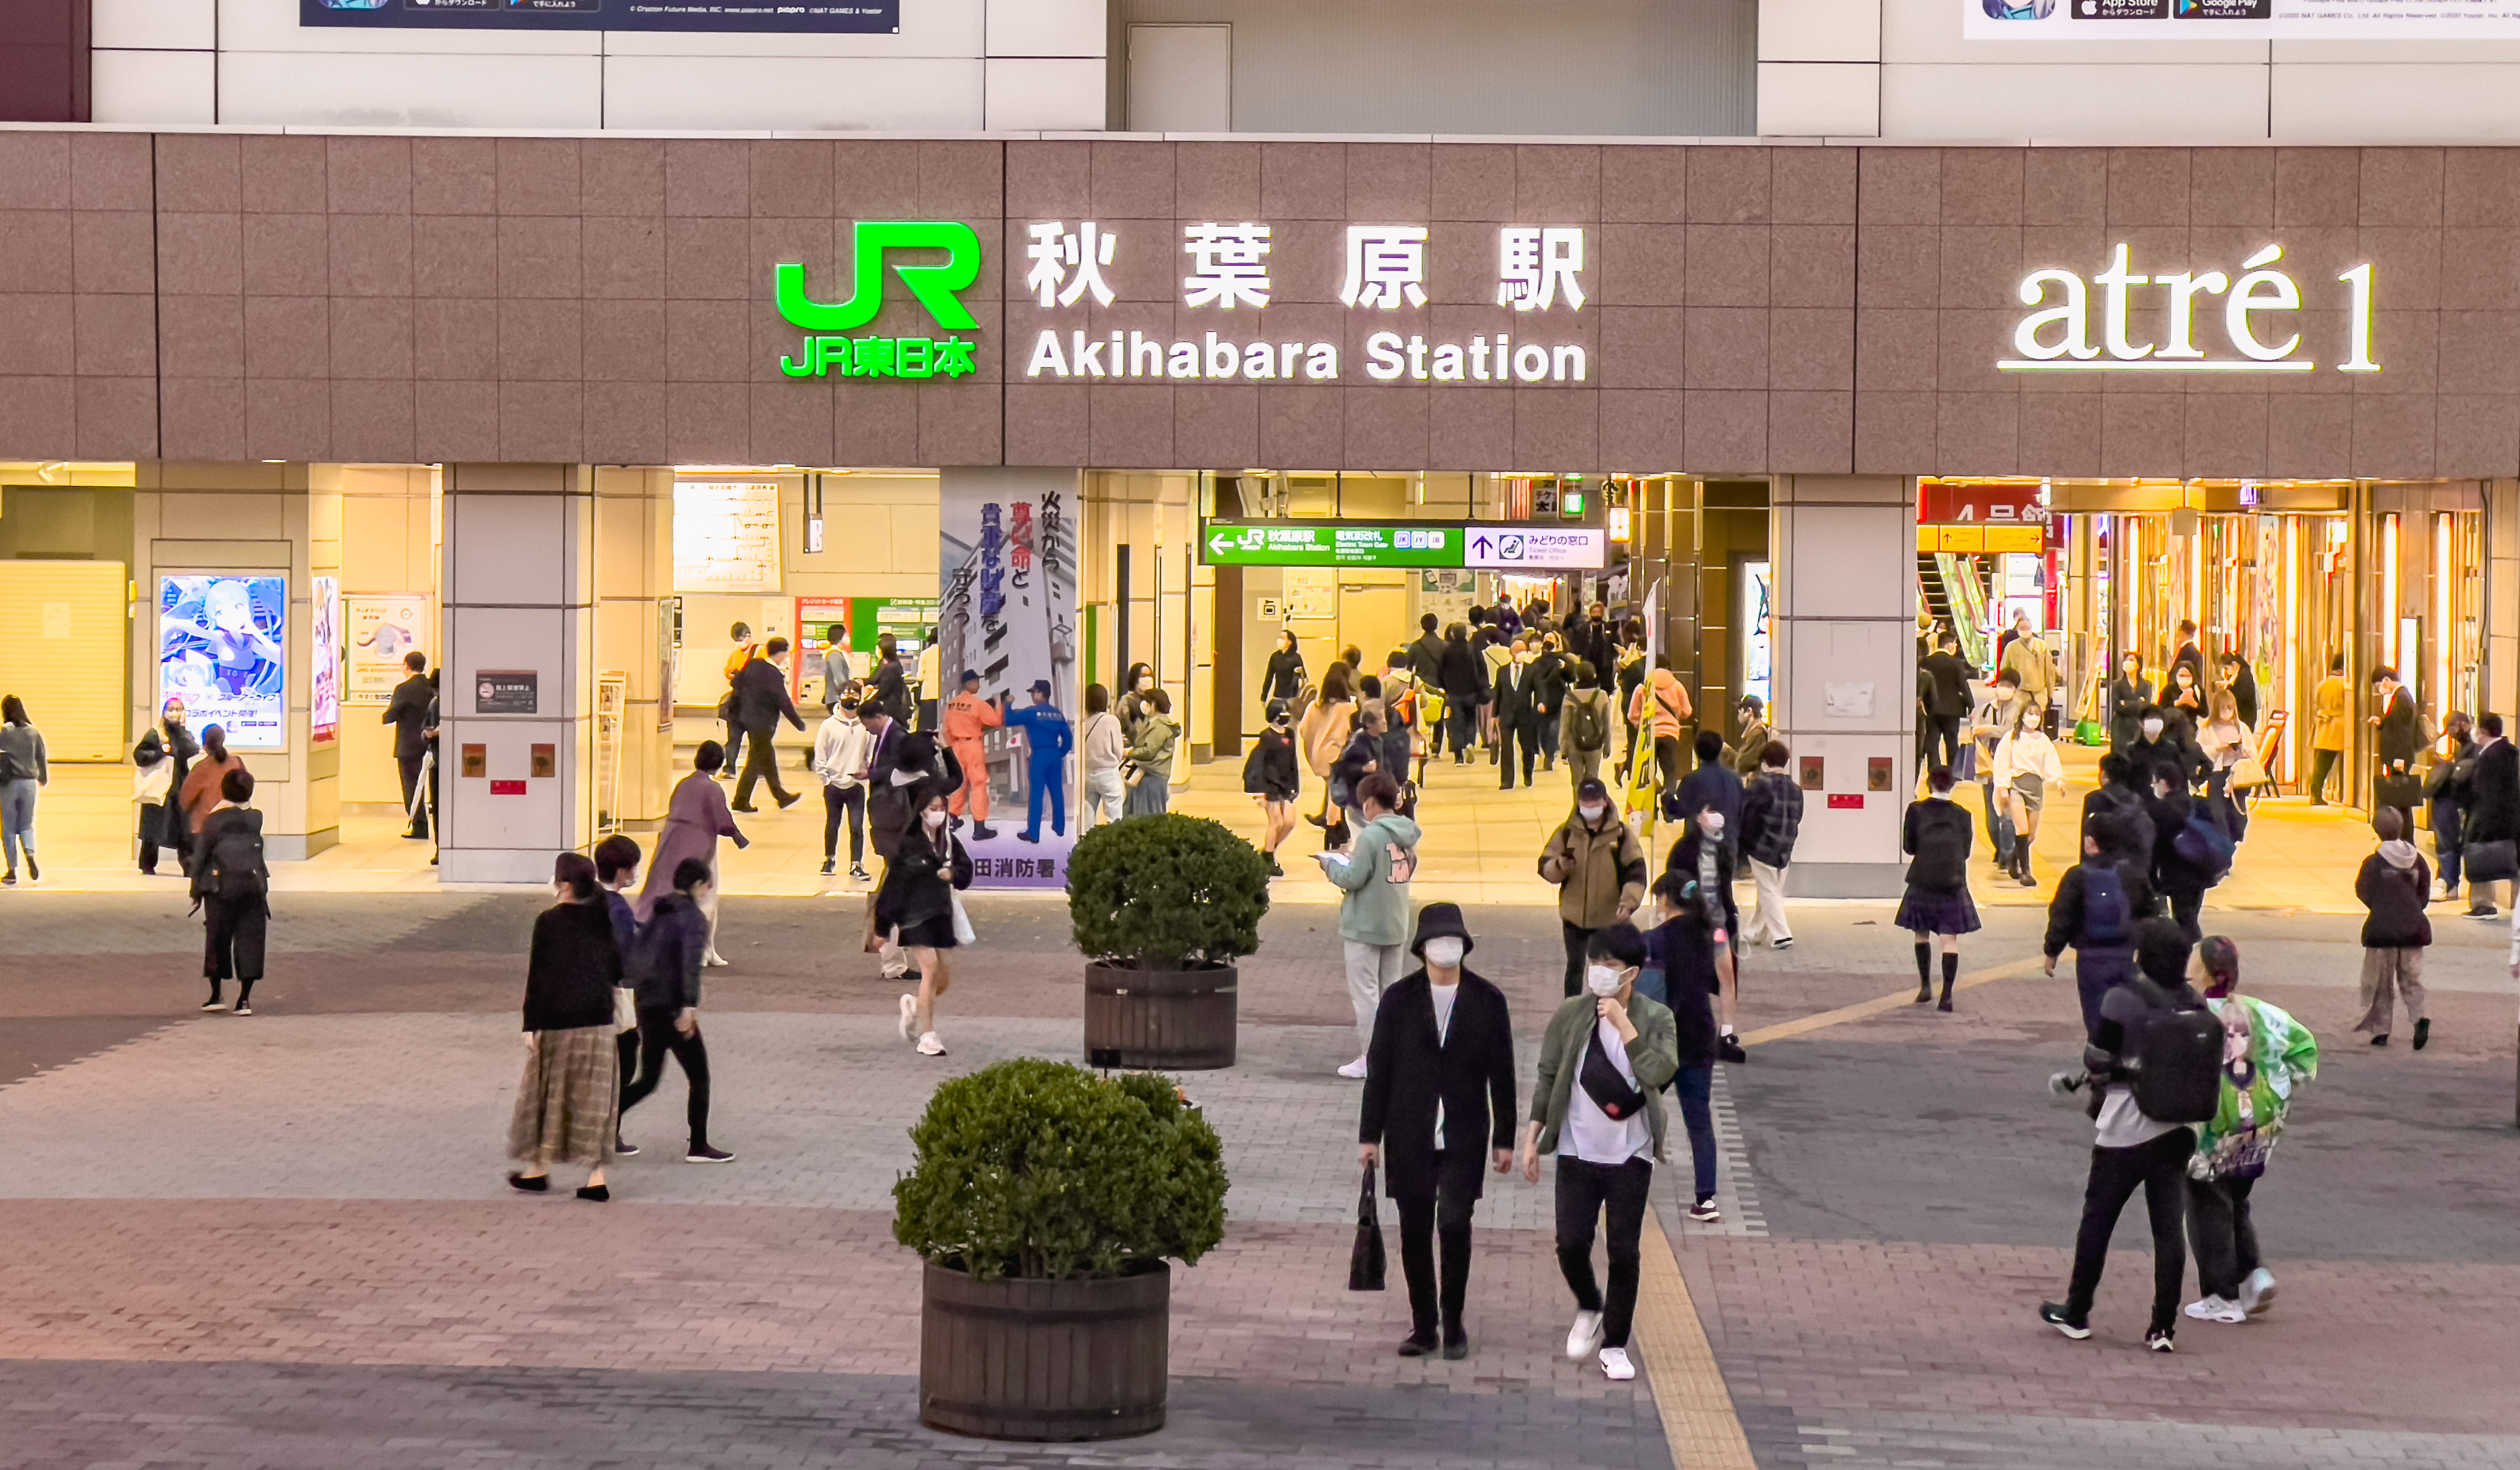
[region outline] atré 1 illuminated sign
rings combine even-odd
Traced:
[[[2275,268],[2282,247],[2270,244],[2243,260],[2236,280],[2221,270],[2136,274],[2129,245],[2118,244],[2107,268],[2093,274],[2089,285],[2078,273],[2053,266],[2035,270],[2019,283],[2018,298],[2025,306],[2040,307],[2020,319],[2012,340],[2017,356],[1999,361],[2001,370],[2027,372],[2193,372],[2302,373],[2316,369],[2300,332],[2289,329],[2281,314],[2303,309],[2303,290],[2288,272]],[[2366,262],[2340,273],[2336,279],[2347,288],[2345,360],[2334,364],[2337,372],[2371,373],[2381,369],[2371,355],[2373,266]],[[2138,288],[2151,287],[2160,341],[2134,342],[2131,319]],[[2222,336],[2232,356],[2198,342],[2199,298],[2220,298]],[[2098,343],[2092,341],[2092,284],[2100,288]],[[2217,302],[2202,303],[2209,314]]]
[[[851,297],[837,303],[817,302],[807,293],[804,263],[785,262],[774,264],[774,295],[783,317],[807,334],[798,354],[780,358],[781,372],[792,377],[958,378],[974,371],[973,341],[968,337],[916,338],[835,336],[872,323],[884,305],[886,264],[935,322],[949,332],[975,329],[976,323],[958,296],[975,281],[981,264],[980,241],[970,225],[957,221],[858,221],[852,222],[853,281]],[[886,260],[890,252],[944,251],[943,261]]]

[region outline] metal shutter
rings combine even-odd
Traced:
[[[43,732],[50,758],[57,760],[122,760],[128,634],[126,567],[120,562],[0,560],[0,694],[15,694],[24,701],[30,720]]]

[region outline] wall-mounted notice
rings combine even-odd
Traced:
[[[778,592],[781,586],[780,499],[777,482],[677,482],[674,490],[674,573],[677,593]]]
[[[159,577],[158,706],[173,696],[185,700],[191,728],[198,733],[213,723],[222,726],[228,747],[240,750],[286,749],[286,634],[288,596],[286,575],[274,572],[166,575]]]
[[[2468,3],[2453,0],[1961,0],[1965,40],[2062,41],[2334,39],[2450,40],[2520,37],[2520,5],[2498,0]]]
[[[299,23],[304,26],[417,28],[504,28],[570,31],[607,30],[893,33],[900,29],[900,0],[299,0]]]
[[[309,711],[310,714],[310,744],[330,744],[338,737],[343,673],[339,578],[328,575],[311,576]]]
[[[348,705],[382,707],[389,702],[392,690],[409,674],[404,660],[412,652],[428,653],[432,623],[428,595],[421,593],[393,593],[351,597],[346,600],[347,675],[341,701]]]

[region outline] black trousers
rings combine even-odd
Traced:
[[[1476,1197],[1458,1195],[1439,1184],[1436,1194],[1398,1200],[1402,1264],[1409,1294],[1414,1333],[1433,1332],[1439,1324],[1447,1334],[1458,1336],[1462,1328],[1472,1247],[1472,1217]],[[1435,1155],[1438,1178],[1443,1177],[1444,1151]],[[1439,1284],[1436,1251],[1438,1238],[1441,1245],[1441,1271]]]
[[[1925,725],[1923,755],[1928,770],[1938,766],[1948,769],[1957,767],[1959,745],[1958,725],[1959,715],[1928,715]]]
[[[2150,1325],[2155,1330],[2175,1328],[2186,1262],[2182,1226],[2186,1204],[2186,1164],[2195,1147],[2195,1131],[2183,1125],[2132,1149],[2093,1147],[2066,1306],[2067,1315],[2076,1322],[2087,1321],[2104,1266],[2110,1241],[2119,1217],[2138,1187],[2143,1188],[2154,1248],[2154,1280]]]
[[[827,785],[824,789],[827,812],[824,850],[826,861],[833,860],[840,824],[845,813],[850,835],[850,851],[852,867],[862,865],[865,818],[865,789],[861,786],[843,789]]]
[[[210,984],[210,1000],[218,1000],[222,982],[233,978],[239,983],[238,1003],[246,1003],[252,986],[263,977],[268,918],[267,899],[260,896],[234,899],[206,896],[202,899],[205,930],[204,975]]]
[[[2165,895],[2172,919],[2177,923],[2191,944],[2201,942],[2200,916],[2203,893]]]
[[[2227,1177],[2205,1181],[2189,1180],[2187,1225],[2196,1261],[2201,1293],[2237,1301],[2242,1281],[2262,1265],[2249,1201],[2255,1177]]]
[[[429,831],[429,813],[427,804],[415,805],[415,797],[420,788],[424,756],[397,757],[403,804],[407,818],[407,831],[414,837],[426,838]]]
[[[739,809],[750,805],[756,782],[766,780],[773,797],[784,805],[791,799],[781,783],[777,769],[773,729],[749,729],[745,742],[745,758],[732,804]]]
[[[1675,788],[1684,774],[1684,746],[1677,737],[1656,737],[1652,743],[1653,753],[1660,779],[1660,791],[1667,793]]]
[[[687,1112],[690,1146],[695,1150],[707,1146],[707,1121],[710,1097],[710,1077],[704,1043],[697,1024],[688,1035],[680,1032],[674,1024],[677,1013],[670,1009],[641,1007],[639,1011],[639,1078],[622,1092],[620,1106],[623,1113],[652,1093],[660,1083],[663,1059],[669,1050],[684,1072],[690,1088]]]
[[[1598,1165],[1560,1154],[1555,1163],[1555,1242],[1560,1268],[1580,1309],[1602,1312],[1602,1346],[1624,1348],[1628,1343],[1641,1275],[1641,1229],[1647,1204],[1653,1165],[1646,1159],[1632,1159],[1621,1165]],[[1608,1268],[1606,1297],[1597,1282],[1591,1259],[1596,1222],[1607,1207],[1606,1250]]]
[[[1565,951],[1564,995],[1570,998],[1578,994],[1582,988],[1586,960],[1585,951],[1590,939],[1598,930],[1578,926],[1560,919]]]

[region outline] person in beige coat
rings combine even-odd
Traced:
[[[1603,783],[1595,777],[1579,787],[1575,809],[1548,840],[1538,863],[1540,877],[1558,887],[1560,915],[1566,955],[1565,994],[1575,995],[1582,981],[1586,946],[1597,931],[1627,920],[1644,899],[1648,870],[1643,850],[1634,830],[1619,818]]]
[[[1319,699],[1300,717],[1296,742],[1306,763],[1323,789],[1323,808],[1321,814],[1306,814],[1304,819],[1319,828],[1329,825],[1329,770],[1347,745],[1356,709],[1349,668],[1342,663],[1334,663],[1324,672]]]

